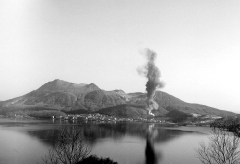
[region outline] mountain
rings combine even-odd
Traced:
[[[64,111],[68,113],[81,112],[79,113],[97,112],[106,114],[113,115],[128,117],[134,117],[141,116],[146,114],[146,94],[140,92],[130,93],[126,93],[122,90],[104,91],[106,90],[100,89],[95,83],[85,84],[82,83],[78,84],[72,83],[57,79],[43,85],[39,88],[25,95],[12,99],[5,101],[0,101],[0,114],[18,114],[37,115],[42,115],[41,111],[52,113],[49,111],[54,111],[58,115],[62,115]],[[205,114],[221,116],[225,116],[234,115],[234,113],[217,109],[203,105],[197,104],[193,104],[187,103],[167,93],[160,91],[156,91],[155,97],[155,101],[159,104],[158,110],[153,111],[154,114],[159,115],[165,115],[173,110],[177,110],[181,112],[188,113]]]
[[[121,117],[125,117],[136,118],[142,117],[142,116],[147,114],[147,112],[144,108],[144,106],[140,105],[132,105],[128,104],[124,104],[122,105],[121,105],[105,108],[98,110],[97,112],[101,114],[110,115]]]

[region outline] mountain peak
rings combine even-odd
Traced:
[[[75,94],[78,94],[78,92],[88,92],[96,90],[100,90],[100,89],[97,85],[93,83],[87,84],[82,83],[78,84],[72,83],[57,79],[56,79],[47,83],[46,83],[39,88],[38,91],[44,91],[63,92],[71,92]]]
[[[122,94],[126,94],[123,90],[119,89],[117,89],[113,90],[117,93]]]
[[[96,84],[92,83],[89,84],[85,86],[87,87],[87,88],[91,90],[99,90],[100,89]]]
[[[53,81],[49,81],[51,82],[46,83],[39,88],[38,90],[41,91],[47,90],[52,91],[56,91],[64,89],[68,86],[68,85],[73,84],[62,80],[56,79]]]
[[[49,82],[67,82],[59,79],[55,79],[55,80]]]

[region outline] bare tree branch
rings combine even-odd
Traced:
[[[216,128],[215,126],[212,130],[212,133],[209,138],[209,142],[208,145],[203,144],[205,143],[200,143],[200,147],[196,149],[197,155],[200,161],[204,164],[239,164],[240,162],[240,147],[239,149],[240,142],[240,138],[232,132],[227,131],[223,128]]]
[[[78,130],[77,127],[69,127],[67,128],[62,128],[60,129],[60,133],[58,136],[58,142],[54,145],[52,147],[49,151],[47,155],[42,159],[45,164],[56,164],[60,163],[65,164],[75,164],[79,162],[88,156],[91,150],[90,149],[83,141],[81,138],[81,131]]]

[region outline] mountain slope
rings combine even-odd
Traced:
[[[141,115],[146,114],[146,100],[147,98],[145,93],[137,92],[128,94],[121,90],[106,91],[101,89],[94,83],[88,84],[76,84],[56,79],[43,85],[39,88],[25,95],[12,99],[5,101],[0,102],[0,112],[3,111],[7,112],[12,110],[12,112],[16,111],[29,109],[30,110],[38,109],[64,111],[68,111],[85,110],[89,112],[93,112],[97,111],[102,112],[108,114],[118,114],[133,117]],[[167,93],[161,91],[157,91],[154,98],[159,105],[158,110],[152,111],[157,115],[165,115],[173,110],[177,110],[186,113],[206,114],[222,116],[234,115],[234,113],[221,110],[203,105],[197,104],[193,104],[187,103]]]
[[[9,107],[12,108],[25,108],[35,106],[39,106],[53,108],[66,111],[70,110],[83,109],[93,111],[103,108],[123,104],[125,103],[125,98],[121,95],[124,93],[117,91],[106,91],[102,90],[96,85],[92,83],[90,84],[75,84],[67,82],[60,80],[54,80],[43,85],[38,89],[31,92],[23,96],[18,97],[1,103],[3,108]]]
[[[124,105],[120,105],[112,107],[101,109],[97,111],[98,113],[107,115],[111,115],[119,117],[126,117],[135,118],[142,117],[142,116],[147,114],[147,111],[141,106],[132,105],[122,104]]]
[[[230,116],[235,115],[234,113],[210,107],[204,105],[187,103],[169,94],[162,91],[156,91],[155,98],[155,100],[158,104],[159,105],[158,112],[160,112],[160,115],[163,115],[168,113],[169,111],[174,110],[178,110],[185,113],[207,114],[211,115],[224,116]],[[147,95],[143,93],[138,92],[136,93],[132,93],[128,94],[132,96],[130,103],[135,104],[140,104],[144,105],[147,98]]]

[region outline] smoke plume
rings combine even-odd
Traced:
[[[149,49],[145,49],[144,54],[147,58],[147,64],[143,67],[139,69],[138,70],[139,74],[144,75],[148,80],[146,84],[147,98],[147,104],[148,108],[147,109],[149,112],[149,114],[154,115],[152,112],[153,109],[158,109],[158,104],[154,101],[155,91],[159,88],[165,87],[164,86],[164,84],[161,80],[160,82],[161,73],[159,69],[155,64],[155,60],[157,56],[157,54],[153,51]]]

